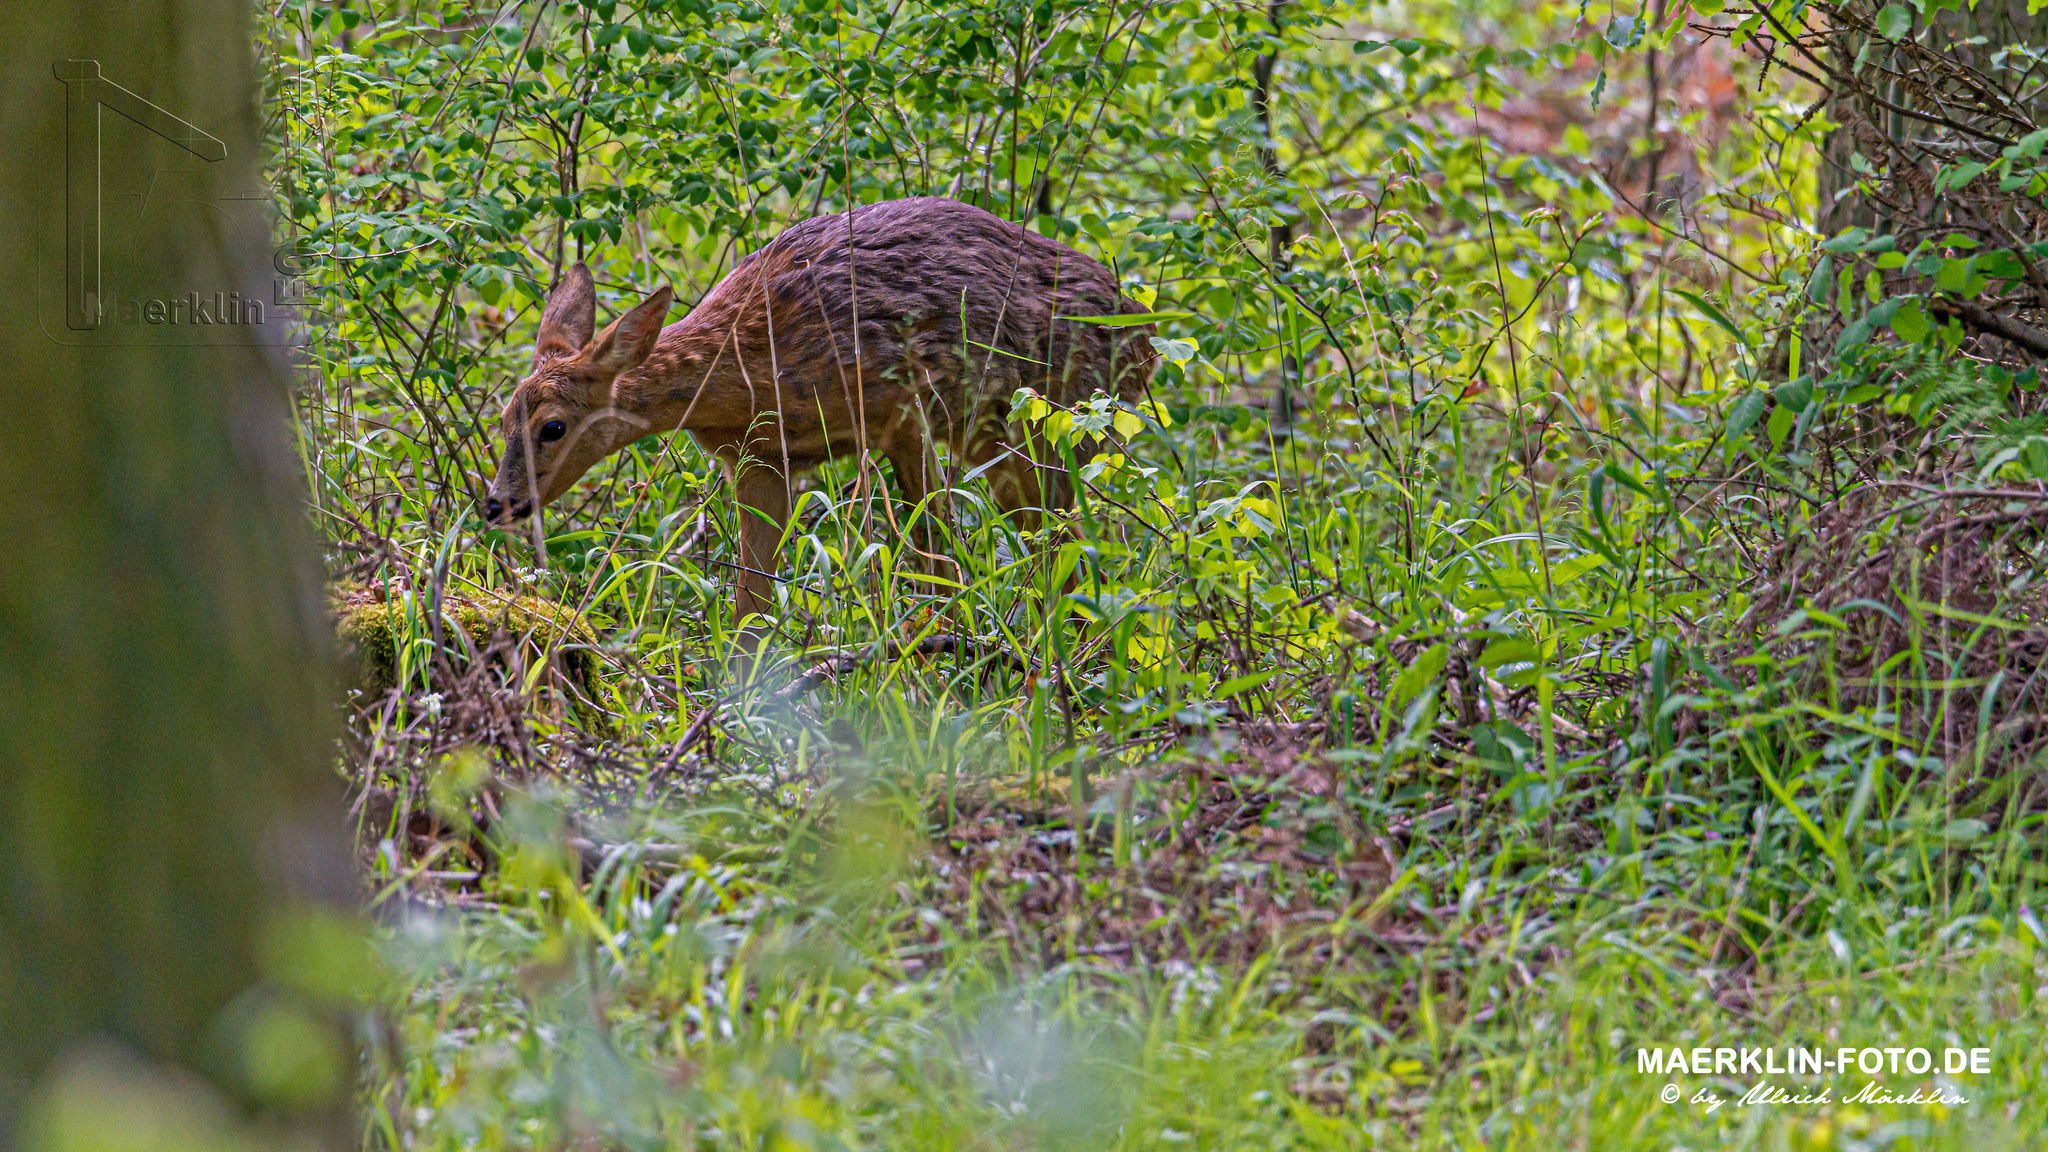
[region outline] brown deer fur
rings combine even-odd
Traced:
[[[1071,500],[1065,471],[1039,441],[1011,423],[1010,396],[1024,386],[1066,405],[1101,391],[1132,400],[1142,393],[1156,362],[1148,326],[1120,327],[1062,321],[1061,317],[1136,312],[1109,270],[1094,259],[982,210],[950,199],[925,197],[879,203],[800,222],[744,260],[681,321],[662,327],[673,293],[665,286],[595,336],[592,276],[580,263],[558,283],[542,313],[532,368],[503,411],[505,452],[485,510],[491,520],[526,516],[559,497],[594,463],[646,435],[683,427],[723,463],[734,483],[742,518],[737,618],[767,609],[790,500],[789,477],[831,458],[873,450],[890,460],[905,498],[916,506],[942,481],[932,443],[945,442],[957,475],[982,467],[1003,510],[1025,514]]]

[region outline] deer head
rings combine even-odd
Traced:
[[[541,315],[531,370],[516,388],[501,417],[504,445],[499,470],[482,510],[492,523],[525,517],[555,500],[599,460],[646,434],[646,421],[614,404],[614,386],[619,376],[641,365],[654,350],[674,295],[665,285],[593,337],[596,304],[591,273],[578,262],[553,289]]]

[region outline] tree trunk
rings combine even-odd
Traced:
[[[248,11],[243,0],[10,0],[0,7],[0,156],[0,267],[17,300],[0,324],[7,407],[0,425],[0,995],[0,1147],[216,1145],[253,1113],[264,1116],[262,1143],[291,1138],[334,1148],[344,1139],[352,1062],[334,1007],[309,994],[293,955],[318,937],[321,903],[349,894],[331,742],[327,624],[290,435],[281,336],[288,313],[273,304]]]

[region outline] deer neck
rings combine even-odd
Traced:
[[[681,428],[712,428],[744,425],[753,416],[733,334],[694,323],[688,317],[665,328],[648,360],[634,370],[619,377],[614,386],[614,406],[647,421],[652,432],[665,432]]]

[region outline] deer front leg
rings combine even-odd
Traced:
[[[738,507],[741,563],[735,599],[735,621],[743,624],[748,648],[757,649],[768,628],[766,617],[774,606],[773,584],[779,569],[779,545],[790,512],[789,478],[780,470],[756,461],[743,461],[735,470],[735,496]],[[748,617],[762,617],[748,625]]]

